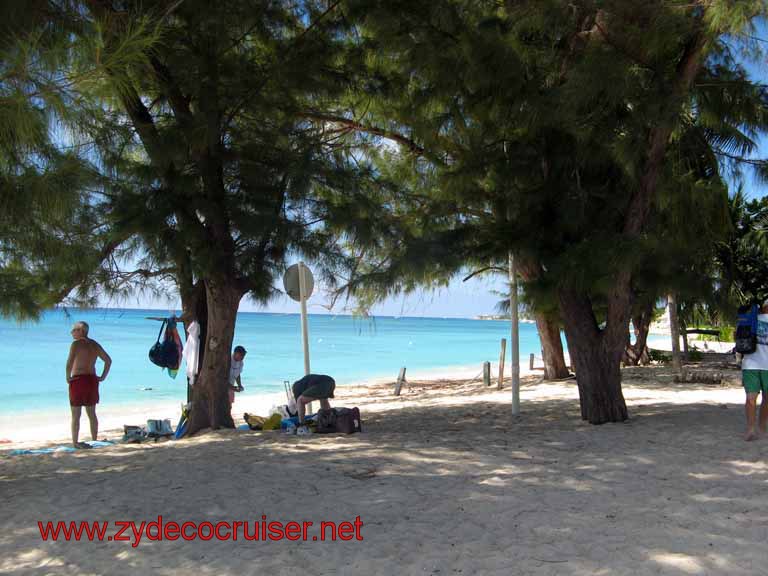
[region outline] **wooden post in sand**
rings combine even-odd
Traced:
[[[529,367],[531,371],[535,369],[534,368],[535,356],[533,352],[532,354],[531,352],[530,357]]]
[[[395,397],[400,395],[402,386],[405,381],[406,367],[402,367],[399,373],[396,384],[394,392]]]
[[[488,387],[491,385],[491,363],[487,361],[483,363],[483,381],[485,386]]]
[[[499,363],[499,373],[497,387],[499,389],[503,388],[504,368],[506,352],[506,339],[502,337],[501,342],[501,347]]]

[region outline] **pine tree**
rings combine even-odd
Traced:
[[[627,328],[632,308],[633,282],[649,252],[646,240],[664,186],[676,187],[682,174],[668,171],[667,155],[672,151],[676,133],[703,112],[702,104],[712,90],[700,90],[697,80],[721,80],[712,89],[722,89],[733,76],[721,66],[729,54],[728,35],[748,29],[754,17],[766,11],[763,2],[569,2],[521,2],[497,3],[448,1],[414,5],[397,2],[349,2],[357,10],[371,47],[380,57],[373,64],[381,83],[382,104],[366,123],[380,123],[414,142],[404,149],[419,154],[412,167],[432,179],[416,210],[432,213],[427,220],[433,239],[418,238],[417,247],[461,242],[443,262],[502,260],[509,249],[530,265],[536,279],[529,292],[557,306],[577,373],[583,418],[596,424],[628,418],[621,389],[619,365],[627,344]],[[374,283],[398,282],[396,275],[373,274]],[[410,256],[413,252],[396,245],[392,253],[397,257]],[[434,272],[442,252],[436,250],[427,268]],[[709,140],[710,154],[716,154],[715,141]]]
[[[95,23],[82,19],[82,2],[34,0],[25,3],[6,2],[0,8],[0,53],[3,62],[0,75],[0,251],[0,312],[22,319],[39,317],[41,310],[63,301],[73,304],[92,304],[94,295],[85,289],[107,255],[112,254],[116,245],[101,226],[102,200],[113,185],[95,163],[87,127],[100,110],[97,102],[83,95],[107,68],[143,60],[143,53],[158,38],[146,21],[138,20],[116,41],[113,53],[100,59]]]
[[[194,387],[190,432],[206,427],[233,426],[227,395],[228,368],[237,311],[243,295],[263,303],[275,294],[274,284],[292,254],[302,255],[330,272],[345,259],[331,231],[333,224],[349,222],[345,212],[360,199],[373,179],[364,159],[355,158],[347,151],[348,140],[312,120],[342,91],[354,73],[357,55],[347,49],[344,18],[336,6],[319,2],[203,1],[122,3],[123,10],[111,2],[89,1],[93,14],[106,23],[106,51],[110,50],[110,34],[118,34],[138,14],[152,14],[162,19],[163,40],[149,54],[147,66],[111,69],[106,81],[114,96],[114,121],[119,123],[123,115],[139,139],[129,138],[112,147],[115,170],[134,185],[117,197],[111,208],[117,233],[128,238],[141,237],[143,253],[153,270],[170,269],[182,298],[185,318],[202,322],[205,341],[201,370]]]
[[[320,2],[202,1],[113,2],[109,0],[84,1],[79,14],[88,25],[74,32],[99,49],[100,73],[77,96],[93,103],[90,116],[79,119],[79,130],[90,137],[89,160],[97,177],[98,199],[78,200],[78,205],[89,214],[90,233],[82,238],[99,248],[82,263],[82,275],[67,274],[72,286],[84,295],[120,295],[145,286],[169,287],[181,295],[184,321],[196,320],[202,324],[203,352],[199,375],[194,386],[189,431],[233,425],[227,395],[229,362],[237,310],[243,296],[264,303],[275,295],[275,282],[294,254],[319,265],[322,279],[332,285],[334,269],[348,263],[335,235],[354,226],[349,216],[373,201],[375,176],[363,156],[353,156],[354,140],[314,120],[347,86],[360,57],[346,42],[346,23],[338,6]],[[137,22],[150,22],[160,36],[135,59],[120,58],[126,41]],[[53,263],[44,262],[35,273],[36,279],[47,274]]]

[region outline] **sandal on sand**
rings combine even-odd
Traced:
[[[80,449],[92,449],[92,446],[84,442],[78,442],[77,444],[76,442],[75,448]]]

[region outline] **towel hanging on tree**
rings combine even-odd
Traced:
[[[188,335],[186,342],[183,349],[183,357],[186,364],[186,373],[189,380],[189,384],[193,385],[197,375],[199,358],[199,344],[200,325],[194,320],[187,329]]]

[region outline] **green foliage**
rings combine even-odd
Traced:
[[[649,355],[652,362],[661,363],[665,363],[671,361],[671,353],[662,350],[650,349],[649,351]]]
[[[350,266],[344,247],[371,233],[365,222],[374,221],[383,197],[376,186],[376,176],[364,154],[355,153],[356,139],[313,118],[338,101],[354,77],[361,55],[347,40],[350,29],[341,12],[320,2],[229,1],[217,2],[126,2],[118,10],[112,3],[82,2],[62,3],[67,12],[50,14],[44,1],[25,36],[5,39],[10,73],[4,77],[8,101],[25,106],[26,115],[5,106],[0,113],[0,132],[13,136],[3,140],[26,165],[6,168],[2,200],[7,215],[27,215],[1,237],[4,313],[31,314],[68,296],[79,304],[93,303],[96,297],[119,297],[138,289],[160,291],[176,287],[184,299],[210,279],[263,302],[274,296],[274,285],[288,258],[303,257],[318,264],[322,278],[332,284],[338,270]],[[64,30],[56,46],[42,31],[54,26]],[[66,175],[52,171],[67,160],[71,169]]]
[[[735,308],[739,305],[752,302],[763,302],[768,296],[768,244],[765,240],[768,220],[768,198],[748,201],[740,191],[730,200],[730,214],[733,224],[732,232],[725,242],[718,245],[717,254],[721,299],[726,305],[724,310],[735,315]]]
[[[728,244],[727,196],[720,169],[737,170],[765,125],[765,89],[752,84],[735,59],[728,35],[748,29],[762,2],[710,2],[703,11],[682,2],[531,2],[353,0],[329,5],[318,1],[124,2],[118,11],[111,3],[33,1],[23,11],[9,2],[3,8],[7,26],[0,43],[5,62],[0,79],[0,156],[5,227],[0,235],[5,312],[30,314],[70,293],[81,302],[93,301],[97,290],[109,297],[138,288],[162,290],[171,282],[186,296],[207,279],[230,281],[259,302],[268,300],[287,259],[299,256],[315,262],[327,284],[342,283],[364,306],[393,292],[445,285],[455,273],[488,266],[504,269],[510,249],[527,268],[526,305],[556,313],[558,289],[566,286],[589,295],[599,321],[618,271],[635,270],[633,288],[638,305],[671,288],[693,298],[726,286],[711,268],[712,245]],[[625,235],[626,216],[645,170],[649,132],[666,122],[672,126],[667,157],[643,235]],[[690,93],[673,93],[677,62],[705,29],[708,56]],[[382,145],[387,137],[401,146]]]
[[[143,21],[138,21],[131,36],[120,40],[119,59],[107,58],[99,61],[94,43],[93,25],[82,18],[82,4],[75,2],[51,2],[35,0],[25,3],[4,3],[0,11],[0,51],[2,58],[0,79],[0,313],[25,318],[36,317],[41,310],[70,297],[71,303],[93,302],[93,294],[86,287],[69,294],[79,284],[84,285],[101,263],[103,246],[110,241],[100,223],[104,193],[111,187],[87,148],[88,135],[82,131],[99,109],[98,103],[86,97],[82,90],[97,80],[105,68],[137,59],[156,39]]]
[[[687,354],[687,359],[690,361],[701,361],[703,358],[703,353],[697,350],[689,350]]]
[[[717,330],[720,332],[719,336],[705,334],[701,335],[697,335],[697,339],[704,341],[709,341],[734,342],[735,325],[731,324],[716,325],[710,324],[696,324],[698,325],[688,327],[688,329],[696,329]]]
[[[366,111],[372,123],[384,124],[411,137],[424,154],[416,161],[409,154],[377,156],[379,164],[397,165],[394,172],[418,171],[418,177],[399,179],[409,219],[427,224],[416,243],[420,252],[434,248],[434,254],[415,258],[412,266],[400,261],[413,257],[407,232],[368,248],[379,254],[367,280],[379,297],[471,268],[504,267],[510,250],[539,269],[525,286],[529,304],[544,311],[556,308],[556,291],[564,286],[589,295],[599,319],[618,272],[633,269],[635,299],[653,301],[670,289],[699,296],[715,289],[712,272],[713,247],[729,235],[727,190],[719,171],[724,164],[735,170],[755,148],[755,134],[765,131],[765,89],[751,83],[732,55],[727,32],[750,29],[751,18],[766,8],[756,2],[719,3],[706,11],[708,55],[690,93],[674,94],[681,54],[698,40],[700,11],[685,3],[575,2],[566,7],[556,2],[518,2],[501,6],[495,3],[452,0],[429,3],[348,1],[352,16],[362,18],[363,42],[378,57],[369,61],[371,77],[378,78],[378,97]],[[646,170],[649,133],[665,122],[671,126],[668,150],[648,223],[640,237],[625,234],[627,213]]]

